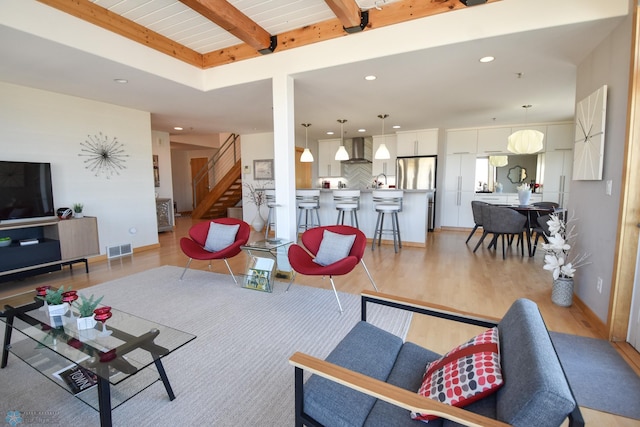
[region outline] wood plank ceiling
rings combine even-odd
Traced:
[[[282,51],[363,31],[367,31],[401,22],[465,8],[461,0],[356,0],[295,0],[234,0],[230,2],[222,0],[39,0],[38,1],[195,66],[205,69],[270,53]],[[484,3],[485,0],[464,0],[468,4]],[[486,0],[489,3],[501,0]]]

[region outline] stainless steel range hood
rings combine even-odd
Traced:
[[[351,154],[349,160],[342,161],[342,163],[347,164],[367,163],[371,163],[371,161],[365,157],[365,137],[355,137],[351,139]]]

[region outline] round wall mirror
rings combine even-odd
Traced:
[[[518,165],[514,166],[514,167],[510,168],[507,176],[511,183],[518,184],[525,180],[527,176],[526,169]]]

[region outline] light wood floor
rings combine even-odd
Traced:
[[[515,248],[508,250],[506,261],[500,255],[486,249],[486,245],[473,254],[473,247],[482,233],[478,232],[466,246],[467,231],[447,231],[429,233],[426,248],[403,247],[396,255],[392,245],[385,245],[372,251],[368,247],[364,259],[381,292],[423,300],[486,316],[501,317],[515,299],[523,297],[537,302],[550,330],[600,338],[598,328],[589,321],[575,304],[568,308],[559,307],[550,302],[551,278],[549,272],[542,269],[543,261],[542,250],[533,258],[521,257]],[[104,259],[90,262],[90,273],[86,275],[82,264],[77,264],[70,273],[68,267],[63,270],[14,282],[0,283],[0,298],[20,294],[19,300],[30,301],[33,297],[33,289],[41,284],[49,284],[57,288],[62,285],[80,289],[159,266],[166,265],[185,266],[187,259],[179,248],[179,240],[193,223],[190,217],[179,217],[174,231],[159,234],[160,248],[136,253],[132,256],[109,261]],[[443,353],[477,333],[477,328],[457,326],[449,322],[414,316],[408,339]],[[364,270],[358,265],[351,274],[334,278],[339,291],[357,294],[363,289],[372,289]],[[588,426],[640,426],[640,422],[584,408],[583,413]],[[327,278],[297,276],[295,283],[330,289]],[[233,270],[239,272],[245,268],[246,256],[241,254],[229,261]],[[223,262],[213,262],[212,270],[221,273],[228,273]],[[193,260],[191,268],[207,270],[207,263]],[[262,239],[260,234],[252,232],[251,241]],[[337,304],[326,309],[337,311]],[[412,230],[402,230],[406,234]]]

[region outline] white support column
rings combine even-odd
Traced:
[[[278,206],[276,210],[276,227],[277,237],[292,241],[297,241],[295,190],[295,149],[294,96],[294,80],[290,75],[275,75],[272,80],[274,132],[274,169],[276,200]]]

